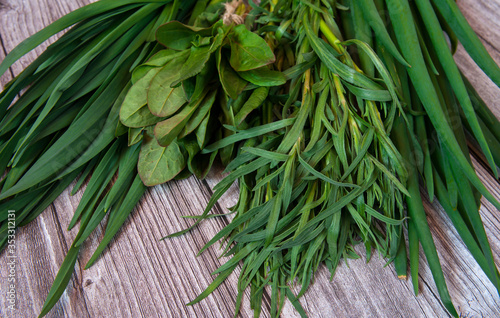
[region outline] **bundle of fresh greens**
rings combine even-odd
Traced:
[[[32,220],[80,174],[75,191],[92,175],[70,227],[80,219],[80,230],[64,262],[42,310],[41,317],[57,302],[70,278],[81,245],[109,211],[105,237],[87,266],[91,265],[103,251],[147,187],[190,175],[204,178],[218,155],[229,173],[215,188],[214,196],[193,227],[206,218],[216,202],[237,180],[240,192],[231,223],[208,242],[201,252],[223,238],[226,255],[233,257],[215,272],[219,276],[191,305],[205,298],[241,263],[236,311],[240,308],[243,291],[250,286],[252,307],[259,316],[264,288],[271,285],[271,316],[278,316],[287,297],[302,315],[306,315],[297,299],[307,290],[319,265],[325,263],[333,275],[341,258],[357,257],[352,246],[363,242],[369,260],[374,249],[394,263],[399,276],[407,277],[407,240],[413,286],[418,290],[418,248],[422,246],[444,305],[453,316],[458,315],[451,301],[423,208],[418,184],[424,185],[431,199],[437,197],[472,254],[499,292],[500,279],[478,210],[481,193],[496,206],[500,206],[477,177],[471,163],[465,137],[468,133],[479,145],[495,176],[500,162],[500,134],[498,122],[458,69],[452,57],[458,39],[495,83],[500,85],[500,69],[492,60],[452,0],[385,1],[381,0],[337,1],[304,0],[232,1],[121,1],[102,0],[71,13],[23,43],[2,61],[0,72],[49,36],[71,25],[77,24],[8,85],[0,97],[0,172],[9,167],[1,185],[0,205],[22,211],[21,226]],[[0,241],[6,246],[6,215],[0,214]],[[301,288],[297,296],[292,292],[295,281]],[[11,105],[14,98],[23,88],[29,88]],[[186,233],[190,228],[170,236]]]
[[[54,34],[70,26],[75,25],[52,45],[26,69],[8,84],[0,95],[0,171],[7,171],[0,183],[2,188],[0,196],[0,248],[4,250],[8,240],[7,211],[13,209],[21,211],[16,217],[16,224],[21,227],[33,220],[46,208],[78,177],[78,181],[72,192],[78,191],[91,173],[85,192],[69,226],[71,229],[80,219],[80,229],[62,265],[40,315],[45,315],[59,299],[71,277],[81,245],[109,212],[106,232],[87,267],[93,264],[117,232],[146,190],[137,173],[137,164],[140,147],[137,143],[127,148],[127,129],[119,123],[120,107],[131,84],[130,70],[145,61],[159,46],[155,41],[155,30],[167,21],[184,18],[196,1],[144,1],[132,0],[122,1],[102,0],[72,12],[23,42],[2,61],[0,68],[1,75],[19,58]],[[19,100],[13,100],[25,88]],[[117,172],[119,176],[112,182],[113,177]]]
[[[233,210],[236,214],[231,223],[208,243],[202,251],[220,239],[225,238],[229,255],[234,255],[230,261],[217,270],[218,278],[194,303],[202,299],[228,276],[242,260],[243,268],[240,276],[238,306],[244,291],[248,286],[252,287],[251,297],[256,313],[260,313],[260,301],[265,285],[272,285],[272,316],[279,315],[278,302],[282,305],[286,295],[298,306],[288,284],[297,278],[302,287],[299,296],[305,292],[317,267],[323,262],[334,272],[342,256],[353,256],[352,247],[359,238],[363,241],[369,254],[373,247],[392,259],[396,258],[402,237],[403,199],[408,193],[404,186],[407,175],[403,160],[391,140],[389,134],[401,106],[390,75],[374,52],[367,45],[356,41],[377,66],[387,86],[383,86],[354,69],[355,62],[340,44],[333,33],[328,34],[332,47],[318,37],[320,25],[327,25],[322,16],[316,12],[309,12],[309,6],[302,6],[294,10],[291,6],[279,8],[284,13],[280,20],[298,19],[304,22],[302,30],[286,30],[292,38],[286,42],[293,55],[280,54],[281,47],[272,44],[281,60],[274,62],[290,66],[282,73],[292,82],[286,88],[279,83],[272,90],[263,85],[272,84],[262,79],[251,83],[258,87],[250,96],[243,94],[226,106],[231,113],[237,110],[242,97],[246,102],[233,118],[240,118],[233,127],[234,134],[205,147],[201,153],[214,153],[218,150],[242,142],[244,147],[226,169],[230,173],[215,189],[215,194],[201,219],[206,216],[218,198],[237,180],[240,187],[240,198]],[[257,90],[266,91],[260,110],[247,114],[246,105],[255,103]],[[225,45],[232,50],[236,45],[230,35]],[[375,220],[384,221],[386,229],[381,230]],[[232,26],[232,30],[246,29],[244,25]],[[253,80],[264,70],[256,69]],[[219,71],[219,81],[224,81],[223,73]],[[239,74],[231,62],[232,71]],[[239,126],[252,127],[243,130]],[[245,72],[241,79],[248,78]]]
[[[234,134],[205,147],[202,153],[209,153],[238,142],[243,146],[226,170],[231,173],[215,188],[214,196],[200,219],[205,218],[216,200],[237,180],[240,187],[239,203],[232,209],[236,214],[232,222],[209,242],[202,251],[220,239],[226,243],[225,255],[233,258],[213,273],[220,275],[192,304],[204,298],[215,288],[242,262],[242,271],[239,277],[237,311],[244,291],[250,285],[253,308],[259,313],[264,286],[272,286],[271,315],[278,316],[285,298],[289,298],[301,314],[305,314],[296,299],[305,292],[319,264],[323,262],[334,272],[340,258],[352,255],[352,245],[360,241],[365,244],[368,260],[373,247],[394,262],[399,276],[406,277],[407,253],[401,224],[404,220],[403,201],[407,203],[409,254],[414,287],[418,292],[418,248],[422,245],[443,303],[452,315],[458,315],[451,301],[426,218],[419,190],[419,178],[423,181],[431,199],[436,195],[474,257],[499,292],[500,278],[479,213],[479,200],[481,193],[498,208],[499,204],[487,190],[474,172],[466,145],[464,125],[475,138],[496,176],[499,162],[493,155],[485,136],[496,144],[494,118],[461,75],[452,57],[457,36],[492,79],[497,79],[500,71],[463,18],[454,2],[444,1],[435,4],[437,11],[428,0],[407,2],[355,1],[332,4],[324,1],[269,1],[253,7],[244,23],[266,39],[279,57],[273,67],[280,71],[283,63],[291,67],[283,71],[292,82],[272,88],[257,117],[260,125],[242,131],[233,125]],[[302,287],[297,297],[290,291],[295,279]],[[387,30],[379,12],[389,11]],[[452,40],[451,50],[443,32]],[[485,120],[491,121],[489,126],[480,123]],[[269,122],[268,113],[274,114]]]

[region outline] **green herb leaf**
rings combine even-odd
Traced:
[[[144,77],[139,80],[131,87],[126,96],[120,109],[120,120],[125,126],[133,128],[140,128],[152,125],[162,120],[163,119],[152,114],[148,107],[148,95],[147,93],[153,79],[160,69],[156,68],[149,71]]]
[[[241,72],[237,73],[244,79],[249,82],[258,86],[279,86],[285,84],[287,80],[282,72],[270,70],[267,66],[255,69]]]
[[[217,55],[217,67],[219,75],[219,79],[226,94],[230,96],[232,99],[236,100],[241,93],[247,85],[247,82],[240,77],[237,72],[233,70],[233,69],[222,54],[222,48]]]
[[[166,147],[161,147],[155,139],[146,134],[142,145],[137,166],[139,175],[145,186],[152,186],[164,183],[172,179],[183,170],[186,165],[185,157],[176,141],[172,142]]]
[[[245,25],[235,26],[229,36],[230,39],[231,49],[230,63],[234,70],[238,72],[242,71],[246,71],[259,68],[274,62],[275,58],[274,54],[264,39],[248,30]]]

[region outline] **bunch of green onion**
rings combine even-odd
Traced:
[[[23,42],[5,57],[0,66],[0,74],[4,73],[15,61],[53,35],[70,26],[75,25],[53,44],[28,67],[8,84],[0,95],[0,171],[7,171],[0,183],[0,249],[4,249],[8,240],[7,210],[22,211],[16,216],[17,226],[23,226],[33,220],[51,204],[74,180],[79,178],[71,194],[76,193],[90,175],[85,191],[69,226],[71,230],[80,219],[80,229],[70,248],[46,300],[40,316],[44,316],[60,298],[70,280],[82,243],[109,212],[105,235],[86,267],[92,266],[125,221],[146,190],[137,173],[139,146],[128,147],[127,129],[119,123],[119,111],[125,95],[130,87],[131,69],[145,61],[158,45],[154,36],[157,28],[169,20],[185,18],[195,1],[151,1],[129,0],[124,1],[102,0],[68,14]],[[26,88],[19,99],[14,98]],[[116,180],[111,179],[118,173]]]
[[[418,251],[421,244],[444,306],[454,316],[458,316],[450,298],[426,218],[419,187],[423,186],[431,199],[437,198],[481,268],[500,293],[500,278],[478,210],[481,194],[499,209],[500,203],[488,192],[475,173],[469,156],[466,135],[478,143],[496,178],[500,164],[500,133],[498,122],[452,60],[458,40],[492,80],[500,86],[500,71],[452,0],[293,0],[271,0],[245,3],[237,1],[122,1],[103,0],[73,12],[21,44],[0,65],[1,74],[16,60],[48,37],[70,25],[78,23],[5,88],[0,97],[0,171],[10,168],[1,183],[0,205],[23,210],[21,226],[32,220],[80,174],[75,191],[92,175],[70,227],[80,219],[80,230],[56,278],[41,315],[46,314],[61,295],[70,278],[81,244],[109,212],[105,237],[87,266],[95,262],[147,187],[193,174],[203,179],[218,155],[229,173],[215,188],[214,196],[193,227],[169,236],[182,235],[206,218],[217,201],[237,180],[240,194],[231,223],[207,243],[200,253],[221,239],[225,244],[224,255],[233,257],[216,271],[217,278],[191,305],[205,298],[241,264],[236,311],[237,315],[245,288],[251,288],[251,306],[259,316],[265,286],[271,286],[271,316],[278,317],[287,297],[302,316],[307,316],[298,299],[311,283],[319,266],[324,263],[333,274],[342,258],[356,258],[353,245],[364,243],[368,260],[375,250],[394,263],[399,277],[406,277],[409,264],[414,288],[418,291]],[[0,215],[0,242],[5,246],[5,216]],[[28,87],[19,100],[10,105],[16,94]],[[295,283],[301,287],[297,295],[293,292]]]

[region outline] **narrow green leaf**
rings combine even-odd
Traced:
[[[80,8],[69,13],[22,42],[12,51],[7,55],[0,65],[0,74],[4,74],[7,69],[16,61],[21,57],[39,45],[53,35],[61,31],[74,24],[89,18],[93,17],[110,10],[131,4],[144,3],[144,0],[126,0],[118,2],[111,0],[102,0]],[[151,0],[147,2],[160,3],[167,3],[169,0]]]
[[[102,106],[113,103],[122,90],[126,82],[126,78],[123,73],[127,70],[122,70],[117,76],[90,107],[86,113],[70,126],[66,132],[41,156],[19,181],[16,185],[0,195],[0,200],[27,189],[53,176],[56,172],[61,171],[81,153],[86,149],[100,131],[100,128],[95,130],[89,129],[95,126],[110,109]]]
[[[269,92],[269,88],[265,87],[260,87],[255,89],[252,93],[248,99],[235,116],[234,120],[236,125],[239,126],[251,112],[261,106],[267,97]]]
[[[377,38],[377,39],[381,41],[383,46],[402,64],[409,67],[410,66],[398,50],[396,46],[393,42],[386,28],[386,25],[379,15],[377,7],[375,5],[374,1],[370,0],[355,0],[353,1],[360,4],[355,6],[360,9],[369,25],[372,27]]]
[[[107,211],[117,200],[119,196],[125,189],[126,185],[131,183],[133,179],[136,169],[140,151],[141,148],[139,144],[127,148],[121,155],[119,163],[118,173],[118,177],[114,183],[110,191],[108,192],[104,207],[104,211]]]
[[[84,268],[88,269],[98,258],[124,223],[147,189],[142,182],[138,175],[137,175],[134,180],[122,203],[111,214],[106,227],[106,231],[104,236],[96,250]]]
[[[447,22],[469,54],[480,67],[497,86],[500,86],[500,69],[487,51],[479,38],[473,30],[463,15],[455,1],[451,0],[432,0],[437,8]]]
[[[84,210],[89,209],[93,209],[98,200],[105,188],[111,180],[118,167],[118,160],[120,143],[117,140],[106,152],[106,153],[97,165],[95,170],[83,195],[68,227],[69,230],[75,225]]]
[[[64,260],[53,283],[39,316],[38,317],[40,318],[46,315],[53,307],[58,301],[62,295],[68,284],[70,280],[73,273],[74,269],[78,256],[80,248],[72,245],[68,251]]]
[[[452,303],[444,277],[442,269],[433,239],[431,234],[420,194],[418,174],[414,171],[408,175],[407,187],[410,195],[406,197],[408,216],[410,217],[409,222],[413,222],[424,251],[441,299],[445,307],[454,317],[459,317]],[[397,143],[402,154],[407,162],[414,162],[410,146],[410,142],[404,127],[402,119],[398,118],[394,128],[394,133]],[[391,15],[396,13],[392,11]],[[395,8],[390,9],[394,10]]]
[[[310,165],[300,156],[298,156],[299,161],[306,169],[306,170],[314,176],[326,182],[339,187],[344,187],[359,188],[359,186],[354,184],[345,183],[333,180],[322,173],[316,170]]]
[[[441,139],[454,156],[456,161],[474,186],[482,194],[496,207],[500,210],[500,204],[496,198],[489,192],[478,177],[461,150],[451,128],[447,123],[446,117],[442,109],[435,106],[440,104],[438,96],[427,71],[418,40],[410,7],[407,2],[398,2],[394,0],[387,0],[389,11],[393,24],[400,26],[395,29],[397,39],[404,56],[412,66],[407,71],[429,117],[433,125]]]
[[[324,65],[334,73],[339,75],[345,81],[363,88],[376,90],[382,87],[361,73],[343,63],[337,59],[336,54],[332,47],[313,33],[313,31],[310,26],[309,18],[305,17],[304,24],[304,29],[314,51],[318,56]]]
[[[255,137],[269,133],[286,127],[294,123],[295,118],[291,118],[287,119],[283,119],[269,124],[266,124],[241,131],[235,134],[220,140],[206,147],[202,151],[202,153],[209,153],[222,148],[228,145],[233,144],[237,142]]]
[[[480,126],[470,99],[465,85],[461,77],[460,72],[455,62],[451,53],[448,49],[448,44],[440,28],[440,24],[438,19],[429,0],[418,0],[416,2],[429,35],[433,44],[436,53],[450,83],[460,103],[474,135],[487,159],[493,171],[496,178],[498,178],[497,170],[495,168],[495,163],[490,150]]]
[[[192,116],[188,121],[179,136],[179,138],[182,138],[195,130],[209,114],[215,101],[216,96],[217,94],[217,90],[213,90],[207,94],[204,98],[202,103],[198,107]]]

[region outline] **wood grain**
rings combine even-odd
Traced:
[[[228,223],[226,218],[211,219],[186,235],[174,239],[159,241],[164,235],[184,228],[194,221],[179,216],[199,214],[207,203],[213,187],[221,177],[219,168],[212,171],[206,180],[201,181],[194,178],[169,183],[149,189],[108,249],[92,268],[83,270],[103,234],[101,225],[86,242],[78,259],[73,277],[62,298],[46,317],[232,317],[236,292],[237,272],[233,275],[207,299],[192,307],[184,306],[213,281],[210,273],[227,260],[218,258],[220,251],[212,247],[197,258],[196,253],[210,238]],[[317,274],[315,282],[301,301],[310,317],[449,317],[439,301],[430,271],[421,252],[420,295],[414,296],[411,281],[399,281],[392,265],[384,268],[386,260],[376,256],[367,264],[365,258],[341,264],[333,280],[329,281],[329,273],[323,266]],[[5,295],[7,288],[5,252],[0,255],[0,317],[35,317],[40,311],[59,267],[76,233],[76,229],[69,231],[65,230],[82,195],[82,190],[72,197],[67,190],[37,219],[17,232],[17,308],[13,311],[8,310]],[[494,288],[469,253],[439,204],[426,202],[429,222],[441,259],[451,296],[462,317],[500,317],[500,299]],[[90,2],[89,0],[0,0],[0,60],[24,39],[64,14]],[[459,4],[466,17],[477,32],[496,61],[500,64],[500,0],[458,0]],[[473,83],[495,114],[500,119],[500,90],[474,64],[460,46],[456,59],[461,69]],[[484,199],[481,213],[494,255],[500,255],[500,213]],[[0,78],[0,88],[21,71],[45,48],[44,44],[12,66],[10,72]],[[474,159],[478,174],[495,196],[500,199],[499,182],[493,179],[481,160]],[[224,213],[238,199],[235,185],[219,202],[214,212]],[[253,317],[247,296],[239,317]],[[290,303],[286,303],[282,317],[299,317]],[[264,300],[263,317],[269,317],[269,294],[267,290]],[[364,255],[362,248],[358,248],[359,255]]]

